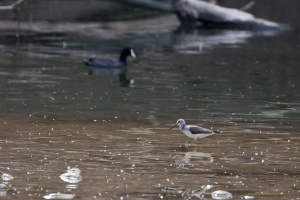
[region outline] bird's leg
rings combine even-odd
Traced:
[[[195,141],[192,140],[190,140],[186,142],[185,145],[186,148],[192,145],[189,144]]]
[[[197,139],[195,139],[193,140],[187,141],[185,144],[186,147],[193,146],[197,146],[196,141],[197,143]],[[192,143],[194,144],[191,144]]]
[[[198,144],[196,143],[198,139],[199,138],[195,138],[194,140],[187,141],[185,144],[186,147],[193,146],[198,146]],[[190,143],[194,143],[195,144],[190,144]]]
[[[198,142],[198,138],[195,138],[194,142],[196,143],[193,145],[197,146],[201,144],[201,140],[200,142],[199,140],[200,144],[195,142]]]

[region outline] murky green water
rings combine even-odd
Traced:
[[[2,33],[0,37],[0,90],[1,172],[16,177],[7,183],[8,190],[2,193],[2,199],[42,199],[45,195],[58,192],[75,195],[74,199],[159,199],[164,187],[198,190],[203,185],[214,185],[204,198],[211,199],[209,193],[215,190],[225,190],[231,192],[236,200],[248,195],[261,199],[297,199],[300,193],[299,186],[299,133],[300,107],[299,34],[295,30],[283,33],[237,31],[200,30],[190,32],[178,31],[176,19],[171,15],[151,19],[106,23],[104,27],[96,23],[66,23],[45,24],[44,30],[57,30],[57,33],[23,33],[18,40],[10,33]],[[119,49],[124,46],[130,46],[135,49],[138,59],[129,61],[129,65],[125,71],[106,70],[90,71],[81,63],[83,59],[92,56],[118,57]],[[203,139],[197,147],[186,148],[184,144],[189,139],[178,130],[167,130],[179,118],[184,118],[188,123],[221,130],[222,133]],[[76,167],[81,170],[82,182],[68,183],[60,179],[60,175],[66,172],[68,167]],[[171,191],[166,194],[167,199],[191,198]],[[81,27],[77,33],[75,27]]]

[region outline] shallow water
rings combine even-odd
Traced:
[[[11,174],[15,178],[8,182],[8,190],[1,193],[3,199],[40,199],[46,195],[58,192],[75,195],[74,199],[159,199],[165,187],[195,190],[206,184],[215,186],[202,198],[211,199],[210,192],[217,190],[225,190],[231,192],[236,200],[248,195],[261,199],[297,199],[300,193],[299,186],[299,121],[300,117],[299,88],[299,35],[296,30],[282,33],[266,32],[203,30],[187,32],[177,29],[177,21],[172,15],[149,19],[106,23],[104,28],[96,23],[44,24],[43,28],[46,33],[24,32],[18,40],[10,33],[1,33],[0,89],[1,101],[0,105],[1,137],[0,143],[2,163],[1,172]],[[128,45],[134,47],[139,59],[129,61],[129,66],[124,70],[91,70],[82,65],[82,60],[90,56],[118,57],[119,48]],[[220,130],[223,132],[204,139],[196,146],[186,148],[184,144],[189,139],[178,130],[168,130],[179,118],[185,118],[187,123]],[[59,176],[67,171],[68,167],[78,167],[81,171],[82,181],[75,183],[64,182]],[[164,198],[171,199],[193,198],[169,190]],[[87,36],[85,30],[95,30]],[[80,27],[81,31],[76,32],[76,27]],[[57,33],[49,32],[56,29]]]

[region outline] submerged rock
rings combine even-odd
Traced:
[[[75,194],[71,194],[57,193],[53,193],[43,196],[44,199],[73,199],[75,196]]]
[[[229,199],[233,198],[232,194],[229,192],[221,190],[217,190],[211,193],[212,197],[212,199],[218,199],[220,200]]]
[[[1,176],[2,180],[7,181],[13,180],[15,178],[11,175],[6,173],[3,173]]]

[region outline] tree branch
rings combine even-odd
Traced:
[[[17,0],[16,2],[8,6],[0,6],[0,11],[3,10],[14,10],[20,6],[25,0]]]

